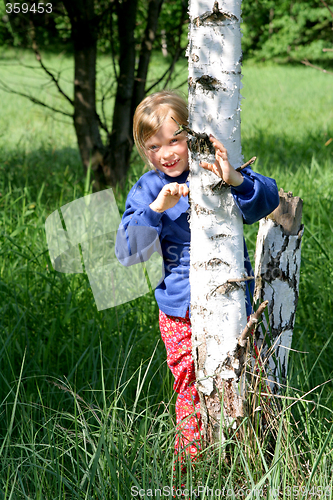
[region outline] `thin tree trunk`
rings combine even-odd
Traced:
[[[115,101],[112,132],[109,137],[107,147],[107,153],[104,158],[104,169],[107,173],[106,175],[112,186],[121,179],[125,179],[129,166],[130,157],[133,145],[132,130],[134,110],[145,95],[147,73],[158,23],[158,18],[163,0],[150,0],[147,17],[147,22],[144,39],[142,43],[138,68],[135,73],[135,57],[136,57],[134,32],[136,23],[137,0],[124,0],[116,4],[120,48],[118,85]]]
[[[85,171],[91,166],[94,172],[95,180],[95,189],[99,189],[104,185],[114,186],[125,179],[128,169],[133,145],[132,132],[132,122],[134,109],[145,95],[145,86],[152,45],[156,33],[158,18],[163,0],[151,0],[149,6],[145,36],[141,53],[137,76],[136,75],[136,46],[135,33],[138,0],[129,0],[115,1],[115,8],[117,15],[117,22],[119,46],[119,68],[114,108],[113,113],[112,130],[108,137],[107,144],[103,144],[100,132],[102,124],[96,110],[96,85],[97,30],[95,25],[98,21],[94,12],[94,0],[88,0],[84,6],[78,1],[71,1],[65,0],[64,4],[70,18],[72,27],[72,36],[75,54],[74,107],[74,123],[81,157]]]
[[[124,179],[128,170],[131,151],[133,146],[132,131],[132,99],[134,90],[135,72],[135,42],[134,31],[136,23],[137,0],[118,0],[116,4],[116,8],[118,23],[118,36],[120,48],[119,59],[119,69],[118,82],[113,114],[113,120],[112,131],[108,139],[107,149],[107,153],[104,159],[104,168],[106,172],[106,177],[110,179],[111,185],[115,185],[119,179]]]
[[[85,173],[90,165],[94,172],[97,184],[105,184],[105,179],[101,165],[105,150],[100,133],[100,125],[96,109],[96,69],[97,47],[97,28],[96,24],[97,20],[95,16],[93,0],[87,0],[83,6],[79,1],[65,0],[64,5],[67,11],[71,21],[72,31],[72,38],[74,49],[74,124],[80,153]]]
[[[74,91],[74,124],[81,158],[86,172],[90,163],[97,182],[106,182],[100,167],[105,149],[101,138],[98,118],[95,105],[96,57],[96,43],[88,48],[76,49],[74,58],[75,62]]]
[[[235,203],[229,187],[220,187],[216,176],[199,168],[199,162],[206,154],[197,143],[192,142],[190,155],[191,251],[190,281],[191,285],[191,312],[193,351],[196,366],[197,386],[200,397],[205,441],[211,442],[223,440],[223,427],[243,415],[242,395],[239,389],[239,379],[242,368],[240,360],[231,356],[237,345],[237,341],[247,322],[245,306],[245,282],[228,283],[228,279],[244,279],[243,222],[239,210]],[[230,163],[236,168],[243,163],[240,140],[241,37],[240,30],[240,2],[234,1],[223,2],[221,6],[208,0],[192,1],[190,3],[190,29],[188,53],[189,63],[189,97],[190,127],[197,131],[211,133],[223,142],[228,151]],[[214,162],[214,157],[209,157],[209,162]],[[220,422],[222,413],[225,422]]]
[[[134,112],[137,106],[145,96],[145,91],[148,68],[152,51],[153,45],[155,39],[159,16],[163,2],[163,0],[150,0],[148,9],[147,22],[144,38],[141,45],[140,58],[134,86],[133,98],[132,115],[134,115]]]
[[[293,197],[291,193],[286,193],[281,189],[279,193],[280,197],[280,206],[267,218],[261,220],[257,238],[255,268],[256,285],[255,300],[262,302],[268,299],[269,332],[267,323],[264,318],[264,330],[268,332],[265,337],[261,329],[258,334],[257,344],[261,352],[261,358],[268,360],[265,365],[268,378],[272,381],[271,386],[273,392],[279,392],[279,382],[285,382],[288,364],[288,356],[291,345],[299,292],[299,283],[301,256],[301,241],[303,233],[303,225],[301,225],[302,209],[302,200],[298,197]]]

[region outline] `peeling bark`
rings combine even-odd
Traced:
[[[262,329],[258,333],[257,343],[263,358],[267,360],[266,369],[273,392],[278,392],[278,382],[284,382],[287,374],[288,356],[291,345],[299,292],[299,282],[301,258],[301,241],[304,229],[301,224],[302,208],[302,200],[298,197],[293,197],[291,192],[286,193],[281,189],[279,193],[280,197],[280,205],[269,217],[261,221],[257,238],[255,266],[256,287],[255,292],[255,300],[261,302],[268,300],[268,310],[270,334],[265,337]],[[266,331],[268,327],[266,320],[264,320],[264,330]]]
[[[191,313],[193,354],[196,366],[197,387],[200,397],[204,436],[204,441],[211,443],[224,440],[223,429],[243,415],[242,389],[240,385],[243,358],[237,359],[238,346],[237,341],[247,323],[245,304],[245,276],[243,246],[243,220],[228,185],[223,185],[217,177],[199,167],[199,160],[215,162],[209,150],[203,146],[197,136],[190,140],[190,176],[191,190],[190,194],[191,260],[190,278],[191,288]],[[189,100],[190,128],[207,134],[211,133],[222,141],[227,149],[230,163],[237,168],[243,164],[240,140],[241,39],[240,28],[240,2],[227,0],[219,7],[219,3],[206,0],[192,1],[189,8],[190,26],[188,53],[189,63]]]

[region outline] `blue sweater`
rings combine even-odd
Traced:
[[[158,236],[162,250],[165,274],[164,279],[155,290],[155,296],[159,307],[165,314],[184,318],[190,306],[190,284],[189,280],[190,260],[190,231],[188,219],[188,212],[189,206],[188,197],[182,197],[175,206],[161,213],[154,212],[149,206],[157,197],[163,186],[171,182],[187,183],[188,171],[175,178],[169,176],[159,171],[149,171],[142,176],[129,192],[122,220],[122,231],[118,232],[116,247],[116,256],[121,263],[126,266],[148,259],[152,252],[145,250],[154,248],[154,242]],[[244,179],[241,185],[230,189],[246,224],[251,224],[270,214],[279,205],[279,196],[275,180],[253,172],[250,168],[246,168],[241,171]],[[252,307],[250,297],[254,290],[254,280],[250,280],[246,290],[246,307],[247,315],[251,314]],[[244,240],[244,266],[249,276],[254,276]]]

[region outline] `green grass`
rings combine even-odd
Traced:
[[[327,490],[327,498],[332,498],[332,355],[333,317],[332,313],[333,237],[331,217],[333,193],[333,142],[325,146],[329,138],[333,137],[331,77],[307,68],[245,65],[242,113],[242,141],[245,160],[256,154],[255,169],[276,179],[279,186],[304,198],[302,257],[300,297],[290,359],[286,398],[277,403],[261,400],[262,411],[256,411],[243,421],[237,430],[229,429],[222,449],[205,451],[203,461],[181,478],[178,469],[173,475],[174,409],[173,381],[165,361],[165,350],[159,338],[157,306],[152,293],[116,308],[97,312],[86,275],[57,274],[52,268],[47,251],[44,225],[46,217],[60,206],[84,195],[85,186],[72,125],[54,121],[53,116],[23,99],[0,92],[2,111],[0,118],[0,486],[0,499],[12,500],[31,499],[125,499],[142,497],[136,492],[175,487],[225,490],[221,498],[258,498],[257,490],[263,489],[262,498],[291,498],[323,498],[320,488]],[[126,193],[142,172],[142,165],[135,154],[125,190],[116,192],[119,209],[123,209]],[[257,225],[245,228],[250,254],[254,251]],[[269,421],[272,428],[259,431],[262,414],[274,414]],[[29,75],[21,70],[14,75],[19,85],[26,85]],[[63,57],[61,64],[70,75],[71,61]],[[53,56],[48,61],[56,68],[61,58]],[[258,407],[255,397],[248,403],[252,409]],[[10,62],[10,52],[0,63]],[[180,68],[179,84],[185,69]]]

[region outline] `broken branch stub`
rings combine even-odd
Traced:
[[[213,24],[219,24],[223,23],[228,20],[231,21],[238,21],[238,18],[233,14],[227,11],[220,9],[217,1],[215,1],[212,11],[207,11],[193,20],[193,24],[198,27],[202,25]]]
[[[267,306],[268,305],[268,301],[264,301],[259,307],[255,313],[250,316],[249,320],[238,341],[238,343],[241,347],[245,347],[247,339],[250,334],[253,327],[255,327]]]
[[[280,203],[278,207],[267,218],[271,219],[281,226],[283,231],[285,235],[297,235],[300,229],[302,216],[303,200],[297,196],[293,196],[292,192],[285,193],[281,188],[279,192]]]

